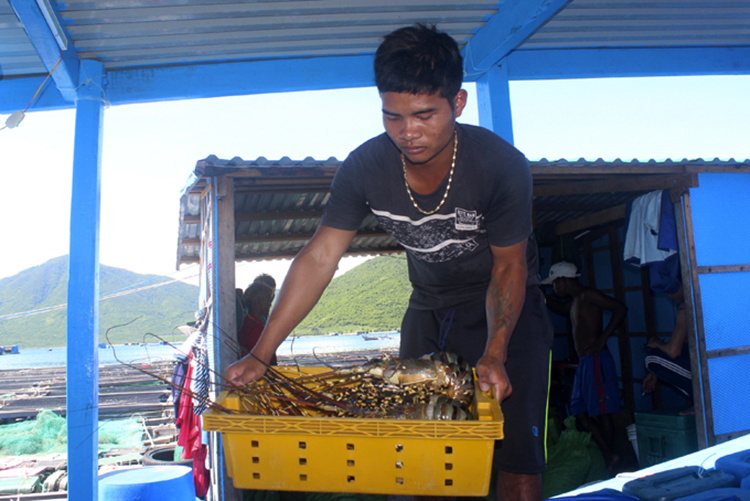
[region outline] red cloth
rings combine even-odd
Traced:
[[[247,312],[242,325],[238,333],[238,342],[242,350],[241,356],[244,356],[250,352],[257,343],[262,333],[264,326],[260,319]]]
[[[193,371],[193,356],[190,352],[188,359],[188,366],[183,385],[183,389],[180,399],[179,413],[175,423],[179,428],[178,445],[183,447],[181,459],[193,459],[193,476],[197,497],[202,498],[206,496],[210,480],[210,473],[205,464],[207,449],[206,445],[202,444],[200,417],[195,415],[193,411],[193,402],[190,389]]]
[[[210,471],[205,466],[205,462],[207,454],[207,445],[201,445],[197,450],[193,452],[193,476],[196,493],[196,497],[203,499],[206,497],[210,484]]]

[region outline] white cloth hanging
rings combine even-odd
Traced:
[[[623,258],[625,262],[635,263],[641,266],[654,262],[663,261],[668,257],[675,254],[676,250],[662,250],[658,248],[658,243],[660,224],[662,191],[654,191],[636,198],[632,203],[630,217],[625,238]]]

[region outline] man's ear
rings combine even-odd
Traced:
[[[454,99],[454,107],[455,117],[457,118],[461,116],[462,112],[465,107],[467,103],[468,96],[467,92],[462,88],[457,94]]]

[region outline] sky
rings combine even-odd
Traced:
[[[188,280],[198,272],[195,265],[176,271],[176,252],[180,193],[197,161],[213,154],[220,158],[267,159],[345,158],[352,149],[383,130],[379,97],[375,88],[365,88],[178,101],[109,107],[104,111],[101,196],[100,263],[141,273],[174,276]],[[632,78],[510,82],[515,145],[530,159],[675,159],[692,158],[750,159],[750,76],[706,76],[698,77]],[[0,250],[0,280],[69,252],[69,226],[75,111],[30,112],[17,128],[0,130],[0,165],[4,188],[2,198],[4,220]],[[270,273],[280,284],[289,266],[289,260],[237,264],[237,287],[244,287],[257,273]],[[459,122],[478,124],[474,86],[468,84],[469,104]],[[340,273],[364,261],[361,257],[343,259]]]

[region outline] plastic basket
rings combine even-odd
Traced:
[[[443,421],[317,417],[276,417],[256,415],[234,415],[213,410],[203,413],[204,430],[221,432],[228,473],[236,488],[247,489],[405,495],[486,496],[489,490],[494,441],[503,438],[503,416],[495,398],[478,391],[472,406],[472,412],[477,419],[472,421]],[[228,409],[240,409],[240,399],[234,394],[224,392],[216,403]],[[324,367],[306,367],[301,370],[309,375],[331,370]],[[296,369],[276,368],[293,377],[299,374]]]

